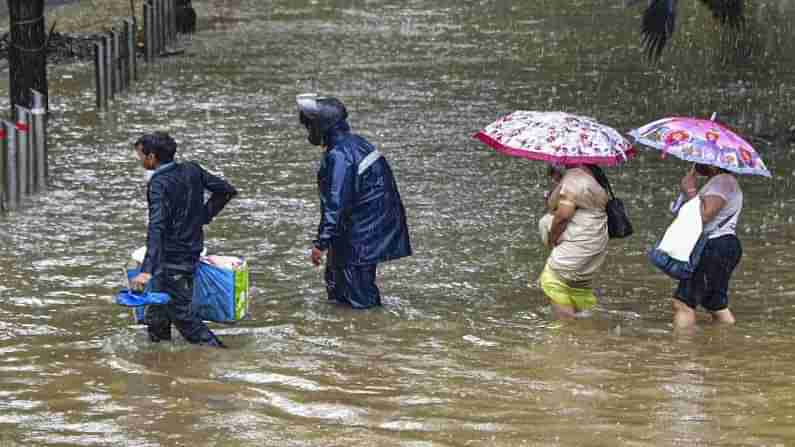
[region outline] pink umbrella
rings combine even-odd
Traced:
[[[612,128],[601,124],[590,118],[561,112],[516,111],[499,119],[473,136],[498,151],[507,155],[566,165],[589,164],[612,166],[625,162],[636,154],[635,148],[619,132]]]
[[[632,131],[628,134],[638,143],[660,150],[665,154],[669,154],[686,161],[716,166],[740,174],[761,175],[767,177],[771,175],[761,158],[751,145],[736,133],[725,126],[713,120],[683,117],[672,117],[658,120]]]

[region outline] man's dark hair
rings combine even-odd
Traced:
[[[145,155],[154,154],[161,163],[169,163],[173,160],[177,150],[177,144],[173,138],[166,132],[156,132],[144,135],[137,140],[134,145],[135,147],[142,146],[142,150]]]

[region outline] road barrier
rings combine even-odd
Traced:
[[[134,16],[123,20],[120,28],[114,28],[102,39],[95,43],[95,80],[97,109],[103,111],[108,110],[109,104],[116,95],[128,90],[134,81],[138,80],[138,70],[136,44],[138,31]],[[152,63],[159,57],[166,55],[178,40],[177,21],[177,0],[147,0],[143,5],[143,26],[140,34],[143,39],[143,54],[145,63]]]
[[[15,106],[14,121],[8,121],[4,120],[0,121],[0,210],[14,210],[18,208],[26,197],[46,190],[47,180],[49,174],[47,160],[48,155],[47,140],[47,123],[46,96],[35,90],[31,90],[33,100],[32,109],[20,106]]]
[[[0,120],[0,211],[19,209],[27,196],[45,191],[49,174],[48,160],[46,96],[32,89],[32,103],[30,108],[15,105],[13,121]],[[94,43],[94,62],[97,111],[107,111],[115,96],[128,90],[139,77],[137,54],[138,31],[134,16],[121,21],[120,25],[104,35]],[[173,47],[178,41],[176,0],[146,0],[143,6],[143,26],[140,31],[143,42],[143,54],[145,62],[152,63],[158,58],[173,52]]]

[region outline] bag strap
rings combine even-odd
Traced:
[[[605,174],[605,180],[607,192],[608,192],[611,199],[611,200],[615,200],[616,197],[615,196],[610,183]]]
[[[737,214],[737,211],[729,216],[719,223],[719,225],[714,228],[710,233],[713,233],[721,229],[733,219]]]
[[[604,171],[599,166],[595,165],[587,166],[591,172],[599,185],[606,189],[609,195],[611,200],[615,200],[615,196],[608,178]]]

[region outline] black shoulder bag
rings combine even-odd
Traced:
[[[633,234],[634,230],[628,217],[622,200],[615,196],[609,181],[603,170],[597,166],[593,165],[589,167],[600,185],[607,190],[609,197],[606,207],[607,220],[608,226],[608,233],[610,238],[625,238]]]

